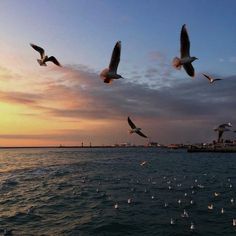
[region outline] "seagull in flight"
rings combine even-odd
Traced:
[[[219,78],[213,78],[205,74],[201,74],[208,79],[210,84],[211,84],[216,81],[223,80]]]
[[[128,118],[128,122],[131,128],[130,132],[129,130],[130,134],[135,133],[136,133],[142,137],[147,138],[147,136],[141,132],[141,128],[136,127],[136,126],[131,120],[129,116]]]
[[[181,68],[182,65],[189,76],[194,77],[194,68],[191,63],[199,58],[189,56],[191,55],[190,54],[190,42],[188,34],[185,23],[182,27],[181,31],[180,40],[180,58],[176,57],[173,59],[172,63],[173,67],[180,70]]]
[[[231,130],[225,127],[232,127],[232,125],[229,121],[229,123],[225,123],[220,125],[216,128],[215,127],[214,131],[218,131],[218,141],[219,143],[221,139],[224,132],[226,131],[230,131]]]
[[[117,74],[117,69],[120,61],[121,47],[121,41],[117,41],[114,47],[111,58],[109,66],[110,67],[105,69],[100,73],[100,77],[104,80],[104,83],[110,83],[113,81],[111,80],[123,78],[121,75]]]
[[[53,56],[47,57],[49,56],[45,55],[45,53],[44,49],[36,45],[31,43],[32,44],[30,44],[32,48],[36,50],[36,51],[40,53],[41,58],[36,60],[38,61],[38,62],[40,66],[47,66],[46,62],[52,61],[50,62],[52,62],[56,65],[61,67],[61,65],[55,57]]]

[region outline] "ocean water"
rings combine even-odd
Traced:
[[[236,217],[236,154],[204,153],[188,153],[184,150],[171,150],[156,148],[99,148],[67,149],[60,148],[56,149],[0,149],[0,234],[7,230],[12,232],[7,235],[94,235],[98,236],[127,235],[161,235],[165,236],[204,235],[236,235],[236,227],[231,223]],[[213,210],[208,209],[208,204],[213,204]],[[184,209],[189,217],[183,217]],[[174,224],[170,224],[171,218],[174,220]],[[194,229],[190,229],[191,224],[194,224]],[[146,164],[140,165],[145,160]],[[225,213],[221,212],[223,207]]]

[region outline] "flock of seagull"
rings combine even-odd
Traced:
[[[191,219],[191,214],[192,215],[190,211],[192,207],[193,207],[199,204],[193,199],[195,194],[196,195],[198,190],[202,190],[208,187],[207,186],[200,184],[198,179],[194,179],[193,183],[190,187],[190,192],[188,191],[183,194],[183,198],[179,198],[178,200],[174,200],[174,202],[166,202],[168,201],[163,202],[163,207],[168,208],[172,205],[177,205],[181,209],[182,207],[183,212],[178,216],[181,218],[171,217],[170,220],[170,225],[176,225],[180,218]],[[227,212],[228,208],[235,207],[235,200],[232,196],[230,199],[227,199],[227,205],[225,205],[226,208],[217,206],[215,210],[214,206],[214,202],[218,202],[221,197],[222,197],[220,192],[213,192],[210,197],[211,200],[205,209],[210,213],[215,211],[216,214],[221,213],[219,214],[224,214]],[[174,177],[172,180],[165,176],[163,176],[163,180],[167,185],[170,192],[175,188],[179,190],[183,187],[181,182],[177,184],[177,178]],[[190,231],[195,231],[196,227],[193,218],[189,227]],[[229,179],[228,177],[226,185],[229,189],[233,188],[230,177]],[[132,198],[128,198],[127,202],[130,206],[130,204],[135,204],[135,200]],[[150,178],[148,180],[151,184],[155,185],[157,182]],[[232,218],[232,225],[236,227],[236,219]],[[119,205],[117,201],[114,206],[114,209],[119,209]],[[150,193],[149,189],[145,188],[143,193]],[[153,200],[157,197],[153,194],[149,197]],[[131,192],[136,192],[135,188],[131,188]],[[190,208],[187,212],[186,208]],[[185,180],[188,177],[184,176]],[[205,172],[204,174],[206,177],[207,175]],[[137,185],[139,182],[137,179]]]
[[[147,176],[140,178],[136,176],[120,178],[116,176],[110,176],[110,178],[105,178],[103,182],[95,176],[95,178],[87,176],[79,176],[82,185],[71,187],[71,196],[78,197],[81,201],[84,192],[93,194],[89,198],[91,202],[91,197],[97,201],[99,196],[100,201],[95,205],[99,208],[106,204],[110,207],[113,206],[113,209],[118,212],[127,212],[121,210],[130,207],[134,207],[134,211],[140,208],[140,204],[144,204],[145,199],[149,201],[148,208],[158,204],[160,211],[166,212],[162,217],[162,221],[166,225],[170,225],[174,231],[176,226],[184,225],[183,231],[187,230],[198,233],[198,222],[202,222],[205,217],[197,220],[195,218],[196,214],[200,211],[208,214],[209,220],[209,224],[211,216],[216,217],[220,217],[225,216],[228,223],[230,218],[232,226],[236,229],[236,218],[231,218],[233,212],[235,208],[235,201],[233,189],[234,188],[232,178],[223,179],[219,179],[209,173],[203,173],[202,176],[183,176],[183,178],[179,176],[162,175],[152,176]],[[31,216],[37,215],[37,206],[31,206],[23,213]],[[3,235],[8,236],[13,235],[14,229],[4,229]],[[213,191],[211,183],[218,180],[217,189]],[[123,185],[123,190],[117,194],[113,192],[119,189],[119,183]],[[128,180],[124,186],[123,180]],[[114,183],[118,184],[114,190]],[[83,198],[88,198],[87,193]],[[57,190],[61,190],[60,185]],[[210,181],[210,184],[205,184]],[[104,201],[105,198],[109,201]]]
[[[194,77],[195,75],[195,71],[192,63],[199,58],[194,56],[190,56],[190,42],[187,30],[185,23],[181,28],[180,41],[180,58],[175,56],[172,62],[173,67],[179,70],[183,67],[186,72],[189,76]],[[119,65],[121,52],[121,41],[117,41],[113,49],[113,50],[108,68],[103,69],[100,76],[103,81],[108,84],[112,82],[113,80],[124,79],[123,75],[118,74],[117,71]],[[47,66],[46,62],[51,62],[58,66],[62,66],[57,59],[53,56],[47,56],[44,49],[34,44],[30,44],[32,48],[36,50],[40,55],[40,59],[37,60],[40,66]],[[132,129],[129,132],[130,134],[135,133],[139,135],[144,138],[149,138],[141,132],[141,128],[136,127],[136,126],[131,120],[128,116],[128,123]],[[206,78],[207,78],[210,84],[215,82],[223,79],[218,78],[214,78],[206,74],[201,74]],[[228,131],[226,129],[224,130],[219,126],[217,131],[219,131],[219,137],[221,137],[224,131]]]
[[[187,74],[191,77],[195,77],[195,71],[192,63],[199,58],[194,56],[190,56],[190,42],[187,30],[185,23],[182,27],[180,37],[180,57],[175,57],[172,62],[173,67],[179,70],[183,67]],[[120,60],[121,50],[121,41],[117,41],[114,47],[110,61],[109,67],[102,70],[100,76],[105,83],[110,84],[113,80],[124,79],[124,77],[117,73],[118,68]],[[30,46],[40,54],[40,59],[36,59],[40,66],[47,66],[47,62],[51,62],[60,67],[62,66],[58,60],[53,56],[49,56],[45,54],[45,50],[41,47],[31,43]],[[137,127],[129,116],[127,120],[130,127],[129,133],[131,134],[135,133],[144,138],[148,138],[142,131],[141,133],[141,128]],[[222,136],[225,131],[230,131],[229,127],[232,127],[231,123],[220,124],[217,128],[213,129],[218,132],[218,140],[219,142]],[[214,78],[206,74],[201,74],[209,81],[210,85],[217,81],[222,80],[219,78]],[[189,218],[189,213],[184,209],[181,215],[182,218]],[[210,203],[207,207],[209,211],[213,211],[214,207],[213,203]],[[176,223],[176,219],[170,218],[170,224],[173,225]],[[195,230],[195,226],[193,221],[190,226],[190,230]],[[130,204],[133,202],[133,198],[129,198],[126,203]],[[119,208],[118,202],[114,206],[115,210]],[[233,226],[236,226],[236,219],[233,219]],[[146,164],[146,160],[139,165],[143,166]],[[215,192],[213,196],[218,197],[219,193]],[[192,206],[195,202],[191,199],[190,203]],[[180,206],[181,204],[181,198],[177,201]],[[234,205],[234,200],[232,197],[230,201]],[[224,208],[221,208],[221,213],[224,214]],[[168,207],[168,203],[165,202],[164,207]],[[198,185],[199,188],[205,188],[201,185]],[[169,185],[169,191],[173,188]],[[151,200],[155,198],[154,196],[151,196]],[[4,232],[4,235],[7,235],[7,232]],[[170,184],[170,180],[166,183]],[[192,190],[192,194],[194,194],[194,190]],[[187,196],[187,193],[184,195]]]

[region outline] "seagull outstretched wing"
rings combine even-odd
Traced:
[[[223,79],[217,78],[212,80],[214,81],[212,82],[218,81]]]
[[[58,66],[62,67],[61,66],[61,65],[58,61],[54,56],[50,56],[46,61],[50,61],[57,65]]]
[[[121,47],[121,41],[118,41],[114,47],[111,58],[109,66],[109,70],[116,73],[117,71],[118,66],[120,61]]]
[[[128,117],[128,122],[131,128],[134,129],[136,128],[135,124],[131,121],[130,117]]]
[[[136,133],[145,138],[149,138],[147,136],[140,131],[137,131]]]
[[[204,74],[201,74],[208,79],[210,82],[212,80],[208,75]]]
[[[185,23],[182,27],[181,31],[180,40],[180,45],[181,49],[180,50],[181,54],[181,58],[188,57],[190,56],[190,43],[188,34]]]
[[[45,54],[45,53],[44,49],[36,45],[31,43],[32,44],[30,44],[32,48],[36,50],[36,51],[40,53],[41,57],[41,59],[43,59]]]
[[[229,121],[229,123],[225,123],[218,126],[218,128],[221,128],[232,127],[232,125]]]
[[[223,79],[217,78],[212,78],[209,76],[205,74],[201,74],[208,79],[210,83],[212,83],[216,81],[222,80]]]
[[[188,75],[193,77],[195,73],[194,70],[194,68],[191,63],[186,63],[188,64],[183,64],[183,66]]]

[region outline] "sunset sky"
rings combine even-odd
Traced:
[[[20,0],[0,0],[0,28],[1,32],[0,43],[0,146],[75,145],[86,144],[101,145],[128,142],[144,145],[147,141],[141,137],[128,134],[129,127],[127,121],[128,115],[136,123],[151,140],[161,143],[200,142],[212,141],[217,136],[213,129],[221,123],[232,122],[234,131],[236,128],[236,0],[206,0],[148,0],[144,1],[124,0],[117,1],[107,0],[42,0],[38,1]],[[187,75],[184,70],[177,71],[171,66],[172,58],[179,55],[179,41],[180,31],[183,24],[187,25],[191,43],[191,55],[200,58],[193,63],[196,73],[194,80]],[[118,40],[122,41],[121,61],[117,72],[127,79],[115,81],[111,84],[104,84],[99,75],[100,71],[108,66],[113,47]],[[50,63],[45,67],[40,67],[37,62],[39,54],[30,47],[29,43],[34,43],[44,48],[49,56],[54,55],[64,67],[60,68]],[[210,86],[201,73],[204,73],[224,79]],[[236,133],[228,132],[225,137],[236,138]]]

